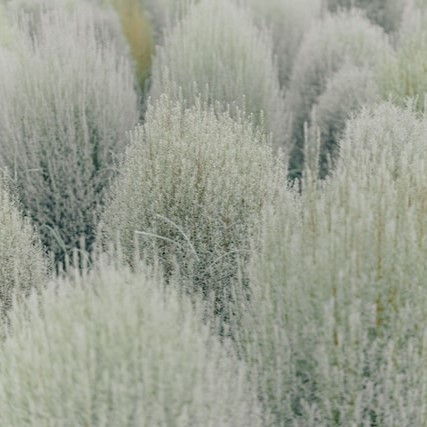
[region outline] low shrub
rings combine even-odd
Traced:
[[[427,420],[425,381],[427,377],[425,358],[427,349],[424,329],[427,313],[425,285],[426,270],[423,261],[427,255],[426,222],[427,204],[425,179],[427,120],[419,117],[410,109],[402,110],[389,103],[362,110],[359,116],[349,121],[341,145],[340,157],[333,177],[321,183],[306,179],[302,194],[285,193],[278,208],[266,212],[260,247],[253,255],[250,268],[251,302],[252,310],[244,322],[247,334],[240,334],[242,346],[259,377],[259,388],[265,408],[274,415],[274,426],[424,425]]]
[[[57,279],[44,290],[39,299],[31,299],[26,306],[12,311],[10,333],[3,342],[0,358],[0,425],[121,426],[260,426],[260,413],[253,388],[248,380],[246,368],[227,347],[210,334],[191,304],[170,285],[166,290],[161,278],[140,267],[135,274],[123,267],[119,268],[100,264],[96,270],[73,279]]]
[[[290,81],[290,89],[287,96],[287,107],[292,113],[292,126],[291,139],[292,151],[289,170],[291,178],[299,177],[303,168],[304,158],[304,131],[305,123],[309,123],[313,105],[319,101],[319,97],[327,90],[328,81],[344,66],[351,66],[373,70],[376,74],[376,69],[393,54],[387,38],[381,29],[373,25],[357,11],[352,12],[329,15],[312,27],[305,37],[297,56]]]
[[[44,245],[54,253],[57,261],[62,261],[65,254],[78,245],[81,235],[85,235],[89,250],[93,239],[93,229],[96,221],[95,212],[103,197],[105,188],[112,173],[114,156],[124,151],[124,134],[136,124],[139,116],[135,83],[130,60],[112,41],[111,26],[106,24],[101,11],[83,3],[72,12],[61,8],[41,8],[37,13],[19,14],[17,19],[24,41],[20,57],[6,79],[0,80],[0,103],[2,113],[0,117],[0,166],[8,168],[17,188],[24,211],[30,215],[40,234]],[[9,61],[2,61],[9,67]]]
[[[297,1],[289,0],[246,0],[246,3],[250,5],[253,11],[254,20],[258,27],[267,27],[271,32],[273,40],[274,52],[277,56],[279,71],[279,77],[282,87],[287,87],[291,74],[294,61],[301,43],[307,31],[322,14],[322,0],[301,0]]]
[[[164,95],[155,105],[148,108],[145,124],[131,133],[129,149],[119,175],[110,192],[106,210],[102,217],[98,238],[104,249],[118,241],[126,260],[132,263],[136,252],[152,260],[158,257],[167,275],[178,269],[194,291],[203,293],[206,299],[213,294],[215,303],[214,311],[228,319],[231,314],[227,310],[227,301],[231,298],[230,283],[236,279],[240,264],[247,260],[249,247],[249,225],[258,222],[262,206],[273,201],[284,182],[281,162],[275,159],[271,148],[260,132],[253,129],[252,124],[245,119],[234,120],[226,113],[219,113],[201,103],[185,108],[182,102],[171,100]]]
[[[325,91],[318,98],[312,113],[312,126],[319,129],[320,145],[319,171],[321,178],[325,178],[334,165],[338,150],[338,143],[343,133],[347,120],[359,110],[362,106],[371,105],[380,100],[380,92],[376,81],[376,77],[371,69],[361,68],[350,65],[345,65],[328,80]]]
[[[427,79],[425,75],[425,71],[427,64],[427,56],[425,53],[427,45],[427,33],[426,29],[427,19],[427,10],[415,9],[407,13],[404,27],[401,30],[399,41],[396,51],[396,55],[386,62],[381,68],[381,72],[378,78],[382,95],[385,99],[391,97],[395,103],[401,106],[405,106],[409,98],[416,98],[416,108],[421,111],[425,111],[427,86]]]
[[[235,105],[253,116],[255,124],[263,127],[268,132],[272,132],[275,145],[280,146],[284,140],[285,126],[284,106],[278,78],[278,69],[274,59],[272,40],[268,34],[258,31],[254,25],[250,14],[246,9],[226,0],[211,1],[205,0],[193,6],[183,20],[178,23],[168,35],[163,46],[158,48],[153,64],[153,74],[151,94],[154,99],[158,99],[165,89],[174,85],[181,88],[183,96],[188,102],[194,102],[200,92],[205,94],[209,103],[221,102],[225,110],[230,105]]]

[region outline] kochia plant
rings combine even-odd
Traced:
[[[426,29],[427,19],[427,12],[418,10],[418,14],[414,11],[412,17],[408,10],[406,26],[401,30],[399,44],[395,56],[385,63],[381,70],[379,77],[380,86],[384,97],[392,97],[395,102],[402,106],[406,104],[409,98],[416,97],[416,108],[425,112],[427,88],[427,79],[426,75],[427,59],[426,48],[427,50],[427,33]]]
[[[353,115],[363,106],[372,104],[380,100],[380,94],[374,72],[366,68],[362,68],[352,65],[345,65],[328,80],[325,91],[318,98],[312,112],[312,126],[319,129],[320,143],[320,153],[319,165],[320,177],[324,178],[333,167],[338,151],[338,142],[341,137],[345,127],[346,121]]]
[[[228,0],[203,0],[191,8],[183,20],[175,26],[166,39],[164,45],[158,49],[153,65],[153,76],[151,92],[153,98],[158,99],[165,89],[175,84],[181,88],[184,98],[190,102],[194,102],[200,92],[205,93],[210,103],[221,102],[225,110],[229,104],[234,104],[253,116],[255,123],[264,127],[268,132],[272,132],[275,144],[279,146],[284,139],[284,106],[278,78],[278,69],[274,59],[272,40],[266,32],[261,32],[254,26],[250,12]]]
[[[90,246],[93,236],[95,211],[102,199],[105,186],[112,171],[113,157],[124,150],[124,133],[135,125],[139,115],[137,107],[138,103],[131,63],[112,38],[110,25],[106,25],[101,11],[83,3],[70,12],[57,7],[42,8],[29,15],[20,16],[18,21],[25,41],[20,57],[8,79],[0,80],[0,165],[8,169],[19,191],[19,197],[24,209],[31,216],[41,235],[44,245],[55,254],[58,261],[63,259],[64,254],[77,245],[81,235],[85,235]],[[2,66],[9,66],[5,60]]]
[[[334,15],[328,15],[308,32],[302,44],[295,62],[290,83],[290,88],[287,98],[287,107],[292,113],[292,141],[293,149],[291,158],[290,171],[291,178],[299,175],[303,167],[304,137],[304,127],[306,122],[310,122],[310,117],[313,105],[319,101],[319,97],[324,93],[331,78],[345,66],[351,66],[375,70],[391,53],[391,48],[385,35],[381,29],[373,25],[365,18],[358,13],[354,11],[347,13],[341,13]]]
[[[280,82],[283,87],[287,87],[291,73],[294,60],[298,52],[299,47],[306,32],[322,14],[322,0],[246,0],[246,3],[250,5],[253,11],[253,18],[258,27],[267,27],[271,32],[273,40],[274,52],[277,56],[278,61]]]
[[[427,319],[426,277],[427,235],[427,196],[425,178],[427,159],[427,120],[418,118],[411,109],[402,110],[388,103],[364,111],[348,123],[334,176],[320,186],[309,179],[303,182],[302,195],[287,193],[276,212],[266,212],[260,251],[254,252],[250,267],[252,313],[247,317],[245,346],[249,360],[254,362],[265,406],[274,416],[276,426],[425,425],[427,421],[426,367],[427,337],[423,326]]]
[[[23,218],[16,201],[12,199],[7,190],[2,178],[0,180],[0,325],[3,320],[3,316],[10,307],[14,298],[28,295],[33,289],[41,287],[47,278],[48,268],[48,264],[44,256],[39,240],[27,218]]]
[[[135,275],[125,268],[119,269],[103,265],[101,269],[79,278],[74,282],[58,279],[44,291],[38,300],[30,300],[27,306],[11,313],[11,332],[2,345],[0,360],[0,424],[6,426],[54,425],[61,426],[175,426],[179,427],[216,426],[245,427],[260,426],[260,413],[253,388],[247,379],[245,367],[226,346],[210,335],[209,330],[191,304],[171,286],[166,289],[159,276],[153,275],[141,267]]]
[[[120,175],[113,185],[100,228],[99,239],[104,246],[119,240],[121,248],[128,261],[132,262],[136,253],[145,254],[150,260],[158,257],[167,274],[178,268],[194,291],[203,293],[205,297],[214,296],[216,303],[215,311],[225,316],[225,306],[230,294],[230,283],[236,278],[239,262],[244,262],[248,256],[249,226],[258,221],[262,206],[273,201],[284,182],[281,163],[274,158],[272,149],[260,132],[253,129],[252,124],[244,119],[233,120],[227,113],[218,113],[212,108],[198,103],[186,109],[182,102],[171,101],[164,94],[155,105],[148,108],[145,125],[131,133],[130,144]]]

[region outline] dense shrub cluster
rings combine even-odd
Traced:
[[[278,57],[279,74],[281,85],[286,87],[289,81],[294,60],[307,29],[313,25],[316,19],[320,18],[322,11],[322,0],[246,0],[246,3],[250,5],[253,11],[255,23],[260,27],[267,27],[271,32],[273,40],[274,52]]]
[[[200,92],[205,93],[209,103],[221,102],[226,110],[228,104],[234,104],[253,116],[254,123],[263,126],[268,132],[272,132],[275,144],[279,146],[284,142],[284,105],[278,77],[278,69],[274,58],[272,41],[267,33],[257,30],[248,11],[232,2],[225,0],[203,0],[193,7],[183,20],[176,25],[166,39],[164,45],[157,50],[153,65],[153,77],[151,91],[152,97],[156,99],[169,87],[175,84],[181,88],[184,98],[193,103]]]
[[[114,155],[124,151],[124,133],[134,126],[139,116],[132,69],[127,57],[114,42],[115,34],[101,10],[84,4],[70,12],[39,2],[40,9],[24,15],[17,13],[24,44],[12,72],[7,72],[8,78],[0,80],[0,148],[0,164],[8,169],[16,183],[24,210],[30,214],[40,233],[44,244],[55,253],[57,261],[63,259],[63,255],[78,244],[81,235],[85,235],[89,246],[92,240],[96,209],[102,198],[105,186],[111,173]],[[5,59],[5,68],[11,68],[10,58]]]
[[[2,345],[0,360],[0,424],[7,426],[51,425],[64,426],[222,426],[239,427],[260,426],[260,413],[254,391],[247,379],[245,366],[228,350],[210,335],[208,327],[204,325],[190,303],[170,286],[166,291],[160,277],[154,276],[141,267],[134,275],[124,268],[119,269],[103,265],[100,270],[72,281],[59,279],[42,293],[43,306],[34,299],[11,316],[11,334]]]
[[[310,30],[306,36],[296,58],[290,82],[290,88],[287,98],[287,106],[292,116],[292,130],[291,134],[293,147],[290,163],[290,174],[292,178],[300,176],[303,165],[304,141],[304,127],[306,122],[310,122],[313,106],[320,101],[319,98],[325,91],[329,91],[327,97],[332,98],[331,88],[337,84],[330,81],[338,78],[339,84],[337,96],[340,96],[340,91],[347,80],[354,80],[354,75],[336,77],[336,73],[342,73],[355,68],[376,70],[391,54],[391,48],[382,30],[372,24],[356,11],[327,16]],[[365,101],[360,93],[357,99],[347,102],[343,107],[340,114],[342,118],[350,112],[345,108]],[[371,95],[365,91],[367,97],[366,101],[370,101]],[[344,126],[340,124],[332,124],[335,128]],[[328,147],[333,144],[329,140]]]
[[[248,357],[257,366],[260,391],[266,408],[276,417],[273,425],[335,426],[364,425],[426,425],[425,361],[425,333],[423,327],[427,313],[425,282],[426,270],[423,261],[427,254],[425,177],[427,129],[427,119],[418,119],[413,110],[402,110],[387,103],[365,111],[348,124],[341,146],[341,155],[334,175],[321,187],[308,180],[300,197],[292,193],[284,194],[279,210],[266,212],[260,252],[254,252],[251,264],[251,303],[253,308],[247,324],[247,335],[241,334]]]
[[[395,56],[386,62],[382,68],[379,79],[382,94],[385,97],[391,96],[396,103],[402,106],[406,104],[409,98],[416,98],[416,109],[425,111],[425,97],[427,89],[427,80],[425,72],[427,64],[427,56],[425,53],[427,45],[427,12],[426,7],[418,7],[413,3],[408,7],[401,30]]]
[[[427,123],[426,102],[427,0],[0,0],[0,173],[0,264],[0,426],[119,426],[408,427],[427,425],[426,353],[427,278]],[[58,264],[50,266],[49,252]]]
[[[206,297],[214,293],[217,306],[215,311],[220,312],[224,309],[224,298],[229,298],[230,284],[237,274],[239,262],[247,259],[249,246],[249,226],[257,220],[264,205],[272,202],[284,183],[282,164],[274,159],[272,149],[259,131],[254,131],[252,125],[245,119],[234,120],[226,113],[218,113],[212,108],[197,102],[195,106],[185,108],[182,102],[172,101],[165,94],[155,106],[149,108],[144,126],[132,131],[130,144],[120,175],[112,188],[100,229],[100,242],[106,247],[117,239],[127,260],[132,262],[136,250],[152,259],[158,257],[167,273],[173,272],[176,261],[182,276],[189,280],[196,291],[202,291]]]

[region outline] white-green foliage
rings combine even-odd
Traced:
[[[214,311],[228,316],[224,306],[230,295],[229,285],[236,276],[239,262],[248,259],[249,226],[257,220],[263,205],[273,201],[284,182],[281,162],[275,159],[271,147],[259,131],[254,130],[252,124],[243,119],[234,120],[226,113],[219,113],[198,102],[190,108],[184,108],[181,103],[172,101],[163,95],[158,103],[148,109],[145,125],[136,129],[130,136],[130,145],[120,175],[112,188],[106,211],[101,222],[99,240],[105,247],[119,239],[121,249],[128,261],[132,261],[136,251],[159,259],[168,274],[175,268],[176,261],[182,276],[190,282],[195,291],[202,292],[207,297],[213,294],[217,304]]]
[[[321,15],[322,9],[322,0],[246,0],[246,3],[250,5],[253,11],[255,23],[259,26],[265,26],[271,31],[274,47],[274,52],[277,56],[279,68],[279,73],[280,81],[282,86],[287,86],[291,74],[293,63],[299,47],[306,32]]]
[[[378,79],[383,97],[387,98],[391,96],[394,101],[403,107],[406,104],[409,98],[416,98],[416,108],[421,111],[425,110],[425,99],[427,92],[427,79],[426,75],[427,59],[426,51],[427,47],[427,11],[425,7],[417,7],[414,2],[410,2],[406,11],[404,21],[399,36],[399,42],[396,51],[396,55],[384,64]]]
[[[321,145],[320,154],[320,173],[323,178],[327,174],[334,162],[338,148],[337,144],[343,133],[346,122],[361,106],[372,104],[379,100],[380,96],[378,87],[371,69],[361,68],[351,65],[343,67],[328,80],[325,90],[317,100],[316,104],[313,108],[314,121],[313,126],[318,127],[320,134],[320,141]]]
[[[10,308],[13,298],[28,294],[32,289],[41,287],[44,281],[47,277],[48,270],[47,269],[48,265],[45,259],[38,240],[34,231],[28,220],[23,218],[16,203],[9,194],[0,178],[0,319],[0,323],[5,312]]]
[[[102,265],[99,270],[77,279],[76,283],[58,279],[43,291],[40,298],[30,300],[26,307],[14,310],[11,314],[11,332],[3,343],[0,358],[0,424],[4,426],[175,426],[179,427],[220,426],[240,427],[259,426],[260,414],[254,390],[247,379],[245,367],[228,348],[209,334],[209,330],[191,304],[170,285],[166,290],[160,278],[140,267],[135,275],[125,268],[115,268]]]
[[[79,241],[80,235],[86,235],[89,245],[92,238],[95,210],[100,202],[111,172],[114,155],[124,151],[124,135],[138,120],[137,98],[132,68],[129,60],[113,41],[111,30],[102,11],[85,3],[72,10],[54,7],[52,1],[47,3],[39,2],[40,8],[28,14],[16,15],[24,40],[20,55],[7,79],[0,79],[0,166],[7,167],[19,190],[19,197],[25,211],[29,213],[41,234],[43,242],[59,258]],[[1,60],[2,68],[11,68],[8,58]],[[105,12],[111,18],[110,12]]]
[[[373,25],[359,13],[354,11],[346,13],[341,13],[334,15],[327,15],[325,19],[313,26],[304,39],[295,62],[290,83],[290,88],[287,98],[287,107],[292,113],[292,139],[293,151],[290,168],[291,175],[302,169],[304,138],[304,123],[309,122],[312,109],[327,88],[328,83],[343,66],[352,66],[374,70],[391,55],[391,48],[385,35],[381,29]]]
[[[390,33],[398,31],[401,24],[403,13],[408,0],[327,0],[328,7],[331,11],[335,11],[341,9],[359,8],[365,11],[368,18],[374,23],[383,27],[386,32]]]
[[[426,365],[427,337],[424,326],[427,319],[426,277],[427,235],[427,196],[425,176],[427,161],[427,120],[418,118],[411,109],[403,110],[390,104],[384,104],[370,109],[364,109],[359,116],[349,122],[341,146],[341,156],[334,175],[321,187],[307,180],[301,195],[287,194],[278,210],[267,212],[260,250],[253,254],[250,271],[252,313],[248,316],[246,344],[247,355],[255,364],[265,405],[276,418],[273,426],[392,426],[427,425]]]
[[[260,31],[256,28],[248,11],[228,0],[203,0],[192,8],[183,20],[177,24],[167,37],[163,46],[158,48],[153,64],[151,95],[155,100],[169,87],[175,84],[182,89],[183,97],[193,103],[199,92],[205,93],[209,103],[221,102],[225,109],[228,104],[234,104],[253,116],[254,122],[265,127],[268,132],[272,132],[275,144],[279,146],[284,139],[284,106],[278,78],[278,69],[274,59],[272,40],[269,34]]]

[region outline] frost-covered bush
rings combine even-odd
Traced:
[[[280,81],[282,86],[286,86],[289,80],[294,60],[305,33],[321,15],[322,9],[322,0],[246,0],[253,10],[255,23],[261,27],[265,26],[271,31],[274,47],[274,52],[277,56],[278,60]]]
[[[140,268],[136,274],[131,274],[126,268],[105,267],[77,279],[76,283],[58,279],[42,293],[41,298],[30,300],[26,307],[12,311],[10,333],[2,344],[0,359],[0,424],[6,426],[178,426],[228,426],[233,427],[260,426],[260,414],[254,391],[246,376],[247,370],[229,348],[210,335],[208,327],[201,322],[199,314],[193,310],[192,304],[170,286],[166,290],[160,278]]]
[[[290,88],[287,98],[287,107],[292,113],[292,152],[290,168],[290,173],[292,177],[298,176],[303,164],[304,132],[305,122],[310,122],[312,107],[319,101],[319,97],[327,90],[328,83],[344,65],[375,70],[381,64],[391,55],[391,48],[385,35],[381,29],[373,25],[356,11],[346,13],[342,13],[327,16],[313,27],[307,34],[296,58],[290,82]]]
[[[40,24],[40,15],[47,10],[60,9],[64,11],[73,12],[78,8],[84,5],[92,5],[94,18],[94,25],[100,27],[99,32],[103,33],[104,42],[115,44],[125,55],[130,51],[133,60],[137,80],[143,90],[145,87],[145,82],[149,75],[151,64],[151,60],[154,50],[154,42],[151,25],[140,0],[14,0],[8,7],[18,13],[25,11],[30,17],[33,32],[37,32]],[[106,41],[107,29],[109,33]]]
[[[320,176],[324,178],[333,165],[337,154],[338,142],[341,137],[345,127],[346,122],[352,113],[353,114],[364,105],[372,104],[380,99],[379,90],[373,72],[369,69],[349,65],[343,67],[328,80],[325,90],[317,100],[317,102],[313,109],[314,122],[312,125],[319,128],[320,134]]]
[[[28,220],[23,218],[16,201],[11,198],[2,179],[0,179],[0,319],[11,306],[13,298],[22,295],[28,295],[32,289],[41,287],[47,278],[48,268],[48,264],[45,259],[38,238]]]
[[[260,132],[253,129],[252,124],[243,119],[234,120],[226,113],[219,113],[198,102],[190,108],[184,108],[182,103],[171,101],[164,94],[157,104],[148,108],[145,125],[131,133],[130,144],[120,175],[112,187],[100,228],[99,241],[106,247],[118,239],[125,258],[131,263],[136,253],[145,254],[149,258],[158,257],[167,274],[178,268],[182,276],[189,281],[194,291],[203,293],[205,297],[214,295],[216,303],[215,311],[227,317],[225,305],[230,295],[230,284],[236,277],[239,264],[247,259],[249,246],[249,225],[257,222],[262,206],[273,201],[284,182],[281,163],[273,157],[272,149]]]
[[[407,1],[408,0],[327,0],[328,7],[332,11],[336,11],[339,9],[359,8],[365,11],[368,18],[374,23],[383,27],[386,32],[390,33],[398,31],[401,24],[402,18]]]
[[[427,335],[423,326],[427,318],[426,278],[427,234],[427,196],[425,178],[427,159],[427,120],[418,118],[412,110],[402,110],[389,103],[361,111],[359,116],[349,122],[341,146],[341,154],[334,176],[320,187],[307,180],[301,196],[286,193],[278,209],[266,213],[260,248],[252,257],[250,270],[251,302],[253,309],[247,320],[247,334],[243,342],[249,360],[254,362],[265,407],[275,416],[274,426],[394,426],[425,425],[427,421],[426,389],[427,369],[425,362],[427,351]]]
[[[425,110],[425,99],[427,91],[427,80],[425,71],[427,66],[427,32],[426,28],[427,20],[427,11],[420,9],[407,10],[405,23],[402,27],[400,34],[399,41],[395,56],[385,63],[381,70],[379,77],[380,85],[383,97],[387,98],[391,96],[396,103],[402,106],[406,104],[409,98],[416,98],[416,106],[418,110]]]
[[[199,92],[205,93],[209,103],[221,102],[225,109],[228,104],[234,104],[253,116],[255,124],[263,126],[268,132],[272,132],[275,144],[279,146],[284,139],[284,125],[285,119],[283,101],[278,78],[278,69],[274,59],[271,37],[265,32],[261,32],[254,26],[250,13],[229,0],[203,0],[192,8],[183,20],[175,26],[162,47],[158,48],[153,64],[151,95],[156,99],[169,87],[176,85],[181,88],[184,98],[193,103]]]
[[[105,187],[111,174],[114,155],[124,151],[124,133],[135,125],[139,116],[132,67],[128,59],[111,40],[111,26],[103,25],[101,11],[84,4],[72,11],[66,11],[61,8],[43,8],[36,15],[32,14],[18,17],[25,44],[21,55],[8,79],[0,81],[0,165],[7,168],[15,181],[23,208],[32,218],[47,248],[55,253],[57,260],[77,244],[81,235],[85,235],[89,246],[92,240],[96,208],[102,199]],[[2,61],[8,66],[8,61]]]

